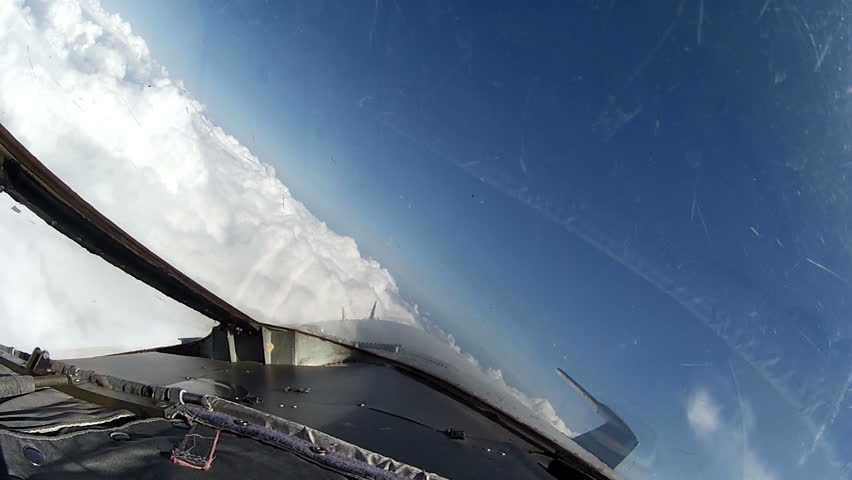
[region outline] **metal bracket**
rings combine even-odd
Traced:
[[[49,352],[38,347],[35,347],[28,360],[25,368],[30,374],[37,375],[42,375],[53,372],[50,368],[50,356]]]

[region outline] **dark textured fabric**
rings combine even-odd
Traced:
[[[195,424],[184,437],[180,444],[172,451],[172,462],[182,466],[204,470],[209,470],[213,461],[220,433],[220,431],[205,425],[199,424]]]
[[[53,389],[48,388],[24,395],[0,400],[0,435],[5,431],[12,433],[33,433],[50,434],[67,433],[76,429],[89,428],[95,425],[109,424],[132,418],[133,414],[125,410],[116,410],[104,408],[94,404],[80,400]]]
[[[0,399],[8,398],[32,392],[35,390],[35,384],[32,376],[10,375],[0,376]]]
[[[57,479],[145,479],[158,480],[258,478],[281,477],[290,480],[345,480],[345,477],[281,449],[247,438],[221,433],[208,457],[217,459],[214,463],[207,462],[208,470],[187,468],[173,463],[170,459],[174,448],[183,442],[188,431],[162,418],[138,420],[129,412],[122,410],[110,410],[49,388],[0,401],[0,480],[8,478]],[[24,455],[26,449],[34,449],[45,462],[37,467]],[[176,390],[163,388],[156,395],[176,395]],[[0,374],[13,374],[7,369],[0,366]],[[135,388],[141,384],[128,382],[123,384]],[[115,384],[116,377],[101,378]],[[111,436],[115,431],[125,435]]]
[[[344,476],[331,472],[286,451],[249,439],[222,433],[216,449],[216,460],[208,471],[187,468],[171,463],[170,458],[172,449],[182,441],[188,430],[174,427],[170,422],[162,419],[150,419],[128,424],[119,429],[91,431],[56,437],[35,437],[24,438],[0,434],[0,450],[8,468],[8,475],[34,479],[148,479],[155,480],[284,478],[291,480],[345,480]],[[38,467],[32,465],[23,455],[23,447],[34,447],[46,457],[45,465]],[[118,441],[111,439],[109,434],[115,430],[129,434],[130,440]]]
[[[127,410],[108,409],[76,398],[51,388],[45,388],[9,398],[0,398],[0,435],[5,431],[11,434],[36,434],[51,435],[66,434],[78,430],[100,426],[113,425],[125,422],[135,416]],[[0,381],[7,378],[33,378],[17,375],[6,367],[0,365]]]

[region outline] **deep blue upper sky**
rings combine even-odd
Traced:
[[[849,40],[845,9],[826,0],[801,8],[785,2],[676,0],[649,2],[602,1],[510,2],[408,2],[401,0],[302,2],[105,2],[105,7],[126,17],[162,64],[208,107],[208,116],[273,166],[294,195],[337,232],[354,237],[364,254],[378,259],[396,277],[402,292],[486,365],[502,368],[509,382],[550,399],[567,420],[577,404],[552,372],[559,365],[620,412],[626,411],[656,433],[644,455],[657,455],[651,469],[668,478],[693,478],[696,467],[716,479],[730,475],[688,429],[685,412],[686,399],[695,388],[708,388],[720,402],[729,424],[750,423],[749,446],[778,478],[838,477],[851,434],[846,395],[852,356],[849,339],[850,211]],[[807,455],[821,426],[825,430],[812,454]],[[753,418],[743,413],[741,398],[753,408]]]

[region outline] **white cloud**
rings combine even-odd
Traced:
[[[259,161],[249,150],[203,116],[204,107],[152,59],[145,42],[120,17],[106,13],[96,1],[26,2],[15,0],[0,3],[0,119],[30,150],[93,205],[150,248],[218,294],[266,323],[287,324],[338,318],[341,306],[350,311],[367,308],[377,299],[381,315],[416,324],[417,307],[402,300],[392,276],[374,260],[362,258],[353,239],[335,234],[297,201],[277,178],[273,168]],[[120,334],[131,328],[129,318],[115,318],[80,345],[81,339],[50,338],[53,349],[97,347],[118,350],[151,346],[134,336]],[[37,299],[47,282],[56,291],[72,283],[73,273],[56,268],[43,278],[19,275],[32,281],[14,284],[15,298]],[[84,323],[73,309],[63,305],[50,320],[52,327]],[[173,332],[164,331],[156,343],[174,343]],[[0,296],[3,311],[9,311],[9,295]],[[0,333],[8,342],[10,323]]]
[[[769,470],[759,458],[749,442],[749,433],[754,429],[754,413],[748,404],[741,397],[739,401],[738,416],[730,419],[725,419],[718,403],[706,389],[700,388],[692,392],[687,400],[686,413],[689,425],[704,447],[708,456],[714,460],[718,469],[725,473],[727,478],[746,480],[777,480],[777,475]]]
[[[687,411],[687,417],[690,425],[697,434],[702,435],[712,434],[719,429],[718,407],[710,397],[706,390],[696,390],[689,399]]]
[[[334,233],[294,198],[269,166],[203,115],[204,107],[153,60],[143,39],[134,35],[128,22],[103,10],[97,1],[62,0],[53,2],[15,0],[0,2],[0,121],[43,162],[94,206],[151,249],[219,295],[265,323],[288,325],[338,318],[340,310],[362,311],[376,300],[382,317],[419,326],[417,307],[403,300],[391,275],[374,260],[362,258],[354,240]],[[9,320],[0,323],[0,342],[24,348],[46,346],[57,356],[111,353],[175,343],[178,336],[205,335],[212,323],[114,268],[50,229],[29,212],[12,213],[9,197],[0,198],[0,238],[6,239],[0,253],[0,315]],[[573,434],[546,399],[531,397],[506,383],[500,370],[488,369],[485,376],[551,426],[568,435]],[[478,361],[460,350],[450,334],[444,336],[453,349],[482,374]]]

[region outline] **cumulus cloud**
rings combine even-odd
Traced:
[[[336,318],[341,308],[364,308],[376,300],[382,315],[415,324],[417,308],[403,300],[391,275],[374,260],[361,257],[355,242],[330,230],[291,195],[270,166],[259,161],[247,148],[204,117],[204,107],[152,59],[145,42],[119,16],[106,13],[97,2],[58,1],[50,2],[13,0],[0,6],[0,119],[29,149],[92,204],[151,249],[219,295],[265,322],[285,325],[311,320]],[[117,334],[130,326],[129,318],[113,318],[101,335],[92,336],[87,343],[121,350],[143,346],[136,337]],[[68,272],[51,271],[49,277],[14,285],[17,298],[37,298],[46,281],[58,290],[71,284]],[[54,325],[81,323],[71,307],[51,319]],[[61,338],[51,338],[53,348],[75,347]],[[5,311],[9,297],[2,296]],[[157,341],[175,342],[165,336]]]
[[[718,467],[725,472],[727,478],[737,478],[743,480],[776,480],[777,476],[766,467],[748,442],[749,434],[754,428],[754,419],[752,409],[743,399],[739,399],[738,417],[726,419],[720,406],[707,389],[700,388],[693,391],[687,400],[686,413],[688,423],[694,434],[704,446],[708,455],[715,460]]]
[[[96,0],[23,1],[11,0],[0,4],[0,121],[41,160],[89,202],[148,247],[218,295],[262,321],[286,326],[337,318],[341,309],[359,311],[377,301],[381,316],[422,328],[416,306],[403,300],[391,275],[374,260],[362,257],[354,240],[334,233],[292,196],[270,165],[262,162],[237,140],[205,117],[205,107],[152,58],[146,44],[120,16],[105,12]],[[26,348],[42,344],[59,356],[111,353],[175,343],[178,336],[205,335],[212,322],[127,276],[50,229],[29,212],[12,210],[13,202],[4,196],[0,202],[0,238],[8,239],[0,253],[4,271],[0,281],[0,316],[26,321],[26,328],[8,319],[0,327],[0,342]],[[498,369],[483,370],[476,359],[460,350],[451,336],[444,334],[452,348],[486,377],[558,431],[572,434],[546,399],[530,397],[506,383]]]

